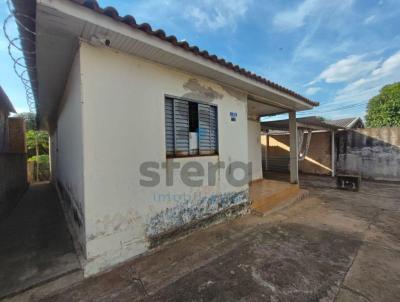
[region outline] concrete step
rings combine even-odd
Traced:
[[[269,196],[264,197],[257,199],[252,202],[251,210],[252,214],[259,216],[263,216],[268,215],[275,212],[283,209],[291,205],[295,202],[299,201],[309,196],[309,191],[308,191],[294,186],[278,192]]]

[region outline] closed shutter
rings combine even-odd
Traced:
[[[217,110],[215,106],[213,106],[202,104],[198,104],[199,129],[199,152],[201,155],[214,154],[217,152],[217,144],[218,146],[217,137]]]
[[[167,98],[166,100],[165,98],[165,128],[166,148],[166,152],[167,156],[173,156],[174,154],[174,126],[173,99],[171,99]]]
[[[218,152],[218,126],[217,111],[217,107],[213,106],[210,106],[210,145],[212,153],[215,154]]]
[[[175,156],[185,156],[189,155],[189,103],[186,101],[178,100],[174,99],[174,121],[175,149]]]

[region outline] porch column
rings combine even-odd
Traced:
[[[298,137],[297,126],[296,117],[296,113],[295,111],[293,112],[289,112],[289,121],[290,143],[290,182],[293,184],[298,184],[299,182],[298,167]]]
[[[332,177],[335,177],[336,175],[336,154],[335,149],[336,151],[335,142],[335,131],[331,131],[331,161]]]

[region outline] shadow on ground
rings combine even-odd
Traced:
[[[197,231],[185,238],[167,245],[151,254],[126,263],[109,272],[88,279],[43,301],[209,301],[400,301],[400,185],[364,182],[360,193],[335,190],[331,178],[302,176],[302,185],[311,191],[311,197],[294,204],[288,208],[265,217],[247,216],[228,222]]]
[[[0,298],[14,294],[76,270],[80,268],[73,246],[56,193],[51,184],[47,183],[33,184],[12,211],[0,224],[0,237],[1,241],[0,250]]]

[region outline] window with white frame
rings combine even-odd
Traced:
[[[218,139],[217,106],[199,102],[170,97],[165,97],[165,126],[166,148],[166,153],[167,157],[180,157],[202,155],[213,155],[218,154]]]

